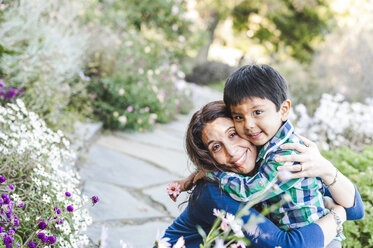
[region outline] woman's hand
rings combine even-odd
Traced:
[[[287,143],[280,146],[281,149],[286,150],[296,150],[301,153],[294,155],[289,155],[277,156],[275,159],[276,162],[299,162],[299,164],[293,165],[288,165],[278,166],[277,169],[279,171],[286,171],[294,172],[287,175],[288,180],[289,179],[307,177],[320,177],[327,185],[333,182],[336,170],[334,166],[326,159],[321,155],[316,144],[308,139],[302,136],[298,135],[304,144],[304,145],[297,143]]]

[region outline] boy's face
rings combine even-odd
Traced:
[[[230,106],[231,111],[235,127],[239,135],[243,138],[248,140],[256,146],[261,146],[265,144],[277,133],[283,122],[287,120],[291,104],[290,100],[285,100],[281,105],[279,111],[276,111],[276,106],[271,100],[256,97],[244,99],[242,103],[235,106]]]

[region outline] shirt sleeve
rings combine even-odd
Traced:
[[[271,184],[276,184],[279,186],[276,190],[272,190],[267,196],[262,199],[262,201],[266,200],[282,193],[290,188],[301,179],[293,179],[285,181],[279,181],[277,177],[277,167],[283,165],[293,165],[297,162],[277,162],[274,160],[275,156],[284,155],[296,154],[296,151],[288,150],[277,150],[277,151],[268,156],[261,164],[258,172],[252,177],[247,177],[231,172],[222,172],[218,171],[210,173],[209,177],[213,180],[219,182],[223,190],[227,192],[234,200],[246,202],[249,201],[259,196],[262,190]]]
[[[364,209],[364,204],[361,198],[361,196],[355,185],[354,184],[355,191],[355,195],[354,206],[353,206],[349,208],[345,208],[346,212],[347,220],[358,220],[363,218],[365,210]],[[330,192],[326,187],[325,190],[325,195],[333,198]]]
[[[324,235],[320,226],[314,223],[308,225],[304,227],[287,232],[280,229],[266,217],[263,217],[263,222],[252,225],[245,235],[251,243],[250,247],[261,247],[265,248],[270,247],[277,247],[275,246],[292,248],[299,247],[324,247]],[[240,202],[233,200],[230,196],[219,189],[219,186],[213,183],[207,183],[205,187],[203,188],[195,206],[191,208],[193,212],[198,211],[201,215],[200,217],[209,222],[211,227],[216,217],[212,215],[214,208],[224,210],[235,215],[242,205]],[[246,223],[251,217],[261,215],[255,209],[249,209],[249,214],[243,217],[243,221]]]

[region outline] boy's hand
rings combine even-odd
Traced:
[[[334,209],[337,205],[332,198],[328,197],[329,196],[324,196],[324,200],[325,208],[330,209],[328,210]]]

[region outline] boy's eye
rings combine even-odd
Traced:
[[[234,120],[241,120],[244,119],[240,116],[234,116]]]
[[[259,115],[263,112],[260,110],[256,110],[255,112],[254,110],[254,115]]]

